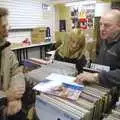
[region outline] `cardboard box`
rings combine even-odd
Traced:
[[[32,39],[32,44],[37,44],[38,43],[45,42],[46,32],[46,27],[37,27],[39,28],[34,28],[32,31],[31,37]]]

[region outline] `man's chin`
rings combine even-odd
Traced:
[[[6,38],[8,37],[8,34],[7,34],[2,37]]]
[[[106,40],[108,38],[106,37],[101,37],[101,40]]]

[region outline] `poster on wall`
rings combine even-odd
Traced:
[[[52,15],[51,14],[51,10],[49,9],[51,9],[50,5],[46,4],[47,3],[42,3],[42,7],[43,19],[47,19],[51,17]]]
[[[72,20],[73,26],[72,24],[73,27],[72,28],[88,29],[93,29],[93,22],[94,18],[95,14],[94,16],[95,12],[95,3],[86,3],[88,4],[84,4],[80,6],[75,7],[77,6],[72,6],[71,12]]]
[[[88,29],[88,19],[86,18],[81,18],[79,19],[80,25],[80,29]]]

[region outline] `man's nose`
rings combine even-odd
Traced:
[[[11,26],[10,28],[10,25],[7,25],[6,28],[8,30],[10,30]]]
[[[100,25],[100,31],[103,31],[105,29],[104,25]]]

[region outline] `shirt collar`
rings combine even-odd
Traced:
[[[120,31],[113,33],[112,37],[108,39],[110,40],[108,40],[109,42],[106,42],[106,44],[111,45],[118,42],[119,40],[120,42]],[[106,40],[106,41],[107,41],[107,40]]]

